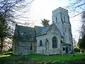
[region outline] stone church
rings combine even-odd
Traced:
[[[13,39],[13,54],[18,55],[24,55],[33,53],[36,54],[50,55],[59,54],[64,54],[71,53],[73,49],[72,46],[73,48],[72,35],[71,30],[71,26],[68,13],[68,10],[64,9],[60,7],[56,9],[57,10],[52,11],[52,24],[46,27],[37,26],[33,27],[35,28],[29,27],[18,25],[16,25],[15,31]]]

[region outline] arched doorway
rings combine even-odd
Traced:
[[[70,52],[68,51],[68,47],[66,47],[66,53]]]

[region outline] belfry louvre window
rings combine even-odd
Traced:
[[[57,16],[56,18],[56,23],[57,21]]]
[[[40,40],[40,45],[38,46],[42,46],[42,40]]]
[[[54,36],[52,39],[52,48],[57,48],[57,38]]]

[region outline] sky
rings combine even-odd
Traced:
[[[40,20],[44,18],[47,19],[51,21],[52,19],[52,11],[57,8],[59,7],[63,7],[69,4],[68,3],[64,2],[69,0],[64,0],[64,1],[60,0],[35,0],[32,4],[31,10],[32,14],[31,15],[33,16],[30,16],[34,19],[32,20],[35,21],[39,22],[35,24],[37,24],[40,23],[39,19]],[[50,23],[51,23],[51,22],[50,21]]]
[[[41,20],[46,19],[51,21],[49,22],[51,25],[52,21],[52,11],[59,7],[65,8],[65,10],[67,5],[68,7],[70,0],[35,0],[29,5],[28,3],[27,7],[26,7],[22,9],[18,9],[21,11],[17,11],[15,14],[16,16],[16,14],[21,16],[22,14],[22,18],[19,18],[18,22],[16,19],[17,22],[23,23],[28,26],[30,22],[31,24],[31,26],[36,26],[34,25],[42,26],[41,21]],[[73,14],[69,13],[72,12],[68,9],[69,14],[70,18],[71,27],[72,31],[73,38],[77,41],[78,41],[80,33],[79,35],[79,33],[81,25],[81,21],[80,23],[81,19],[81,16],[79,15],[75,17],[71,18],[72,15],[74,15],[74,12]],[[25,3],[29,1],[31,0],[26,0],[26,2]],[[24,11],[26,13],[21,13]]]
[[[64,8],[69,5],[69,0],[35,0],[31,5],[30,9],[31,11],[30,10],[31,14],[30,12],[31,23],[33,23],[33,25],[37,25],[41,26],[41,20],[45,18],[45,19],[50,20],[50,25],[52,22],[52,11],[59,7],[63,7]],[[79,33],[81,24],[80,21],[81,21],[81,17],[79,16],[77,16],[73,18],[70,18],[70,20],[72,31],[73,38],[77,41],[78,41],[79,37]]]

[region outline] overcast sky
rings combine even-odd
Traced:
[[[31,22],[33,26],[34,25],[38,25],[41,26],[41,20],[45,18],[45,19],[50,20],[50,25],[52,22],[52,11],[59,7],[67,8],[65,7],[68,6],[70,1],[73,1],[71,0],[34,0],[34,2],[30,5],[29,5],[21,10],[19,11],[21,11],[25,10],[25,14],[24,12],[21,19],[20,17],[19,20],[16,22],[21,22],[22,23],[27,22]],[[77,39],[75,40],[77,41],[79,37],[80,25],[81,25],[80,20],[81,22],[81,17],[79,16],[75,16],[77,17],[70,18],[70,20],[72,31],[73,38]],[[70,17],[72,15],[74,15],[74,13],[72,14],[69,13]],[[18,14],[22,14],[23,13],[18,13],[20,12],[18,11],[17,10]],[[30,0],[25,0],[27,2]],[[71,12],[69,9],[67,10]],[[25,24],[29,25],[26,23],[25,23]],[[30,8],[30,13],[29,11]]]
[[[43,18],[50,20],[50,25],[52,21],[52,11],[59,7],[63,7],[64,8],[69,5],[69,0],[36,0],[32,3],[31,7],[31,11],[30,15],[31,17],[31,21],[36,25],[41,25],[41,19],[45,19]],[[81,18],[80,20],[80,16],[77,16],[73,18],[70,18],[70,21],[72,26],[72,30],[73,38],[75,38],[77,40],[79,37],[80,24]]]

